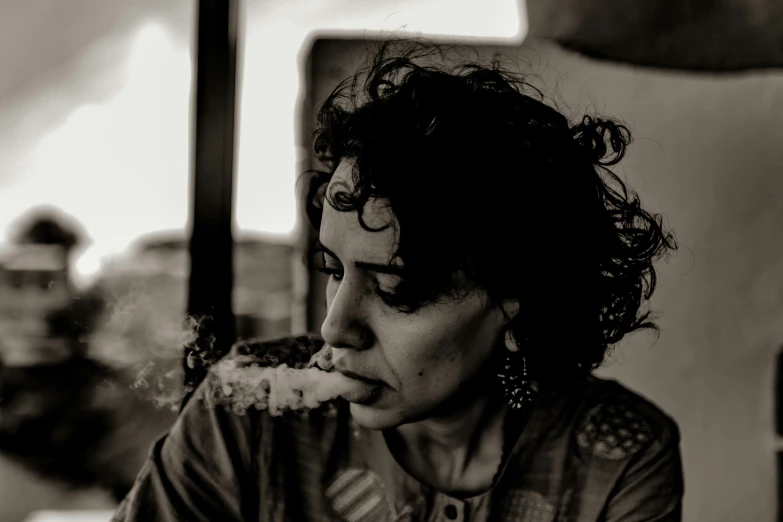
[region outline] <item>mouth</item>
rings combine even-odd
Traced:
[[[341,396],[343,399],[351,403],[362,405],[370,405],[380,398],[383,391],[383,388],[377,386],[347,393]]]
[[[345,370],[338,370],[341,374],[349,378],[369,384],[377,387],[380,386],[386,386],[386,383],[383,381],[369,378],[353,372]]]

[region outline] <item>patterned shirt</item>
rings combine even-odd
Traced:
[[[567,393],[539,393],[528,421],[490,490],[471,498],[456,498],[437,491],[409,475],[390,452],[383,432],[360,427],[352,421],[347,404],[340,401],[323,411],[274,417],[254,409],[242,416],[204,405],[203,400],[191,399],[171,429],[156,441],[132,489],[115,514],[113,522],[195,522],[199,521],[298,522],[454,521],[599,522],[680,522],[683,485],[678,429],[675,422],[653,404],[614,381],[590,377]],[[261,364],[302,367],[324,342],[316,336],[302,336],[275,341],[238,345],[234,350],[258,355]]]

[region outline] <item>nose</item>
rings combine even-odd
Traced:
[[[355,286],[346,278],[338,288],[331,303],[327,302],[327,315],[321,327],[321,334],[327,344],[335,348],[344,348],[362,350],[370,346],[372,341],[372,335],[362,308],[362,295]]]

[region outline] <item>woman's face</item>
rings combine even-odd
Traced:
[[[377,232],[367,231],[360,226],[356,212],[339,212],[325,202],[319,238],[324,247],[325,266],[330,275],[326,293],[327,315],[322,327],[322,336],[332,348],[335,367],[339,372],[355,374],[376,381],[370,393],[349,397],[352,415],[360,425],[375,429],[385,429],[431,417],[446,400],[460,395],[485,366],[503,327],[503,314],[479,291],[473,291],[463,300],[425,305],[412,314],[406,314],[386,304],[382,292],[392,293],[400,278],[387,263],[396,248],[393,227]],[[372,229],[387,224],[393,216],[380,200],[371,200],[365,208],[364,220]],[[352,162],[343,160],[334,174],[328,190],[337,182],[350,186]],[[469,390],[472,395],[480,394],[482,390]]]

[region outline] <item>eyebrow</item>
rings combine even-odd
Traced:
[[[359,261],[353,262],[356,268],[383,274],[387,274],[401,276],[402,274],[402,267],[396,265],[380,264]],[[320,248],[329,256],[339,261],[339,257],[322,243]]]

